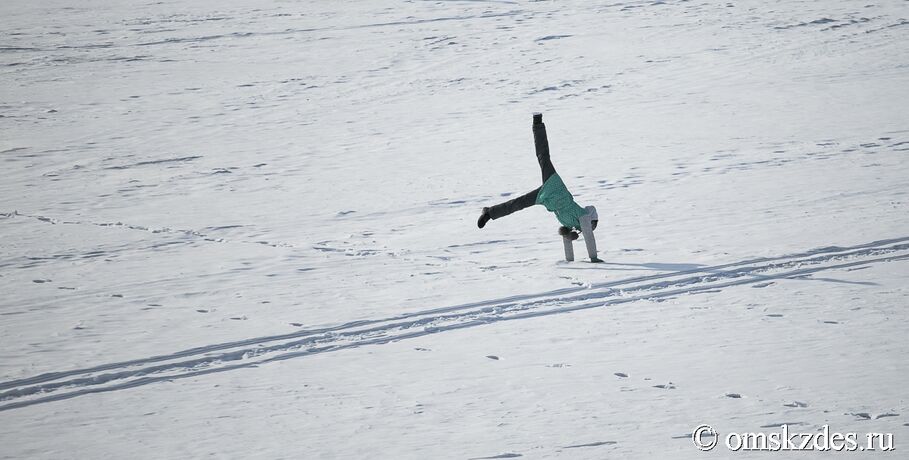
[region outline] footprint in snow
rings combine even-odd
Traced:
[[[683,434],[678,435],[674,436],[671,436],[671,439],[682,439],[691,440],[692,434],[690,433],[685,433]],[[711,438],[716,436],[712,433],[710,433],[704,432],[706,433],[702,433],[702,437],[705,438]]]
[[[597,442],[565,446],[564,445],[563,449],[583,448],[586,447],[595,447],[607,445],[614,445],[618,443],[615,441],[601,441]]]
[[[760,428],[778,428],[784,426],[782,425],[792,426],[796,426],[807,425],[807,423],[803,422],[781,422],[777,423],[772,423],[760,426]]]
[[[796,408],[804,408],[808,407],[808,404],[803,402],[797,401],[793,401],[792,403],[784,404],[783,406],[787,407]]]

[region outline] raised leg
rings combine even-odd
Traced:
[[[523,195],[500,204],[488,208],[488,212],[491,219],[497,219],[534,205],[540,188],[538,188]]]
[[[534,140],[537,159],[541,169],[543,184],[556,172],[550,158],[549,145],[545,125],[542,121],[542,114],[536,112],[533,117],[533,123],[532,128],[534,136]]]

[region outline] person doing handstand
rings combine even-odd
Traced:
[[[542,186],[514,199],[489,207],[484,207],[477,223],[479,228],[483,229],[490,219],[495,220],[539,203],[549,211],[554,213],[560,224],[559,234],[568,240],[577,240],[579,230],[583,235],[591,262],[602,262],[597,256],[596,244],[593,232],[597,227],[598,218],[595,206],[582,207],[578,205],[560,177],[556,172],[551,161],[547,136],[541,113],[534,113],[532,127],[537,158],[542,174]]]

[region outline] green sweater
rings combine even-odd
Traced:
[[[549,211],[555,213],[557,219],[563,226],[580,229],[580,225],[579,218],[588,212],[576,203],[558,174],[553,174],[545,182],[538,193],[536,200],[536,204],[541,204]]]

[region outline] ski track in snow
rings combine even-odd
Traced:
[[[80,369],[47,373],[33,377],[0,383],[0,411],[73,398],[82,395],[121,390],[156,383],[257,366],[271,362],[402,340],[505,321],[531,318],[642,301],[661,301],[678,296],[715,292],[734,286],[749,285],[765,288],[778,279],[812,280],[811,275],[827,271],[856,269],[873,264],[909,259],[909,236],[848,247],[828,247],[780,257],[755,259],[726,264],[620,280],[594,285],[589,288],[568,288],[545,293],[428,310],[386,318],[355,321],[337,326],[199,347],[171,354]],[[816,278],[815,281],[840,281]]]

